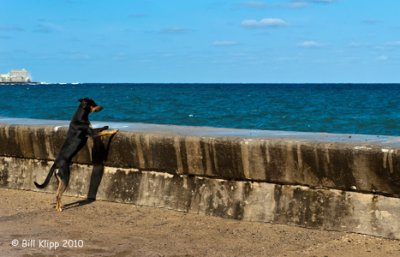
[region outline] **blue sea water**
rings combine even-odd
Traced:
[[[27,85],[0,85],[0,116],[8,117],[69,120],[77,107],[79,98],[90,97],[105,108],[102,112],[93,114],[90,119],[100,121],[115,121],[198,126],[296,131],[386,135],[400,135],[400,84],[69,84]]]

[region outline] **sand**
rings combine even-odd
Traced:
[[[117,257],[130,256],[265,256],[285,256],[289,257],[316,256],[343,257],[347,256],[358,257],[391,257],[400,256],[400,241],[349,233],[314,230],[284,225],[245,222],[176,211],[100,201],[86,202],[79,198],[65,197],[63,199],[68,208],[60,214],[54,211],[54,195],[36,192],[0,189],[1,204],[0,209],[0,256],[46,257],[51,256],[113,256]]]

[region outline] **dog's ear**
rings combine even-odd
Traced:
[[[88,105],[88,102],[84,100],[86,100],[86,98],[84,98],[82,99],[77,100],[81,103],[80,104],[81,108],[86,109]]]
[[[87,97],[83,98],[82,98],[77,101],[81,102],[85,100],[89,100],[89,98]]]

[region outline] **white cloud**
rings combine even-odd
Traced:
[[[347,45],[350,47],[355,48],[363,47],[367,46],[367,44],[359,42],[351,42]]]
[[[385,61],[389,59],[389,57],[385,55],[382,55],[378,57],[378,60],[383,61]]]
[[[310,5],[311,4],[330,4],[335,2],[337,0],[292,0],[288,5],[289,8],[302,8]]]
[[[173,34],[180,34],[188,32],[188,29],[181,27],[168,27],[170,28],[165,28],[161,30],[162,33]]]
[[[390,41],[388,42],[379,44],[374,46],[375,49],[382,50],[398,50],[396,49],[400,48],[400,41]]]
[[[312,0],[310,1],[314,3],[318,3],[327,4],[334,3],[336,0]]]
[[[289,7],[292,8],[302,8],[308,6],[308,3],[303,1],[297,1],[289,3]]]
[[[219,41],[214,41],[212,44],[212,45],[217,46],[233,46],[238,45],[238,42],[234,41],[226,40],[223,40]]]
[[[248,2],[243,2],[242,5],[248,7],[260,9],[266,8],[267,7],[266,3],[258,1],[250,1]]]
[[[366,20],[362,20],[362,23],[366,25],[376,25],[380,23],[380,20],[376,19],[364,19]]]
[[[259,27],[257,28],[264,27],[279,27],[288,25],[288,23],[282,19],[276,18],[265,18],[258,21],[253,19],[251,19],[243,20],[241,23],[242,26],[249,27]]]
[[[400,47],[400,41],[394,41],[386,43],[386,46],[393,47]]]
[[[20,27],[12,25],[0,25],[0,31],[11,32],[17,32],[24,31],[24,29]]]
[[[53,23],[45,21],[41,21],[38,25],[36,29],[35,28],[35,32],[46,33],[60,32],[64,30],[64,28],[60,25]]]
[[[308,41],[304,41],[297,44],[297,46],[304,48],[318,48],[323,46],[323,44],[319,42],[311,40],[306,40]]]

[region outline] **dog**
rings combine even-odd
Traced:
[[[56,195],[56,211],[62,212],[63,206],[61,202],[61,198],[68,185],[70,177],[70,167],[73,158],[85,145],[89,137],[93,137],[116,134],[119,130],[108,130],[108,125],[101,128],[92,128],[92,127],[89,121],[89,114],[93,112],[99,112],[104,108],[98,105],[91,99],[86,97],[78,100],[80,103],[70,123],[65,142],[63,144],[54,163],[51,168],[43,184],[39,184],[35,181],[34,183],[36,187],[41,189],[47,186],[54,172],[58,182],[58,187]]]

